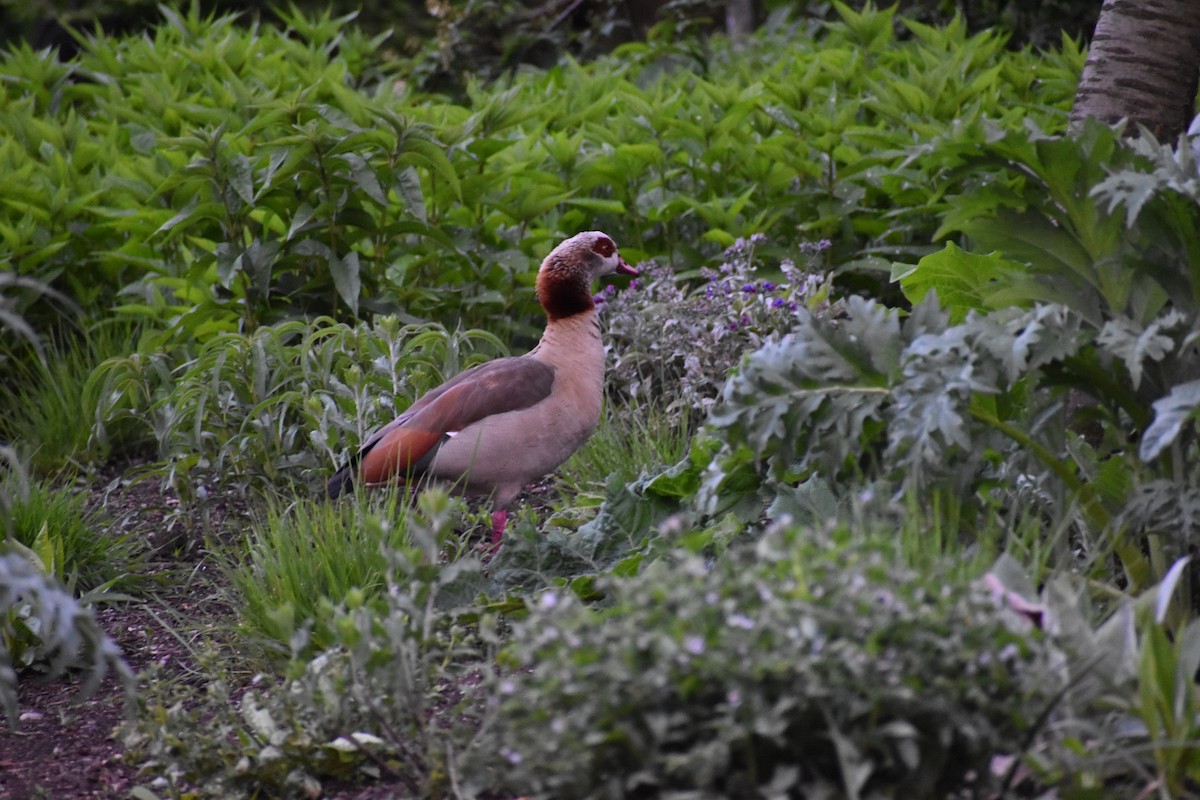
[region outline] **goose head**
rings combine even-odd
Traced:
[[[537,285],[538,298],[551,321],[594,310],[591,289],[592,282],[603,276],[615,274],[637,276],[638,272],[622,258],[612,238],[600,231],[586,231],[564,240],[544,259],[538,274]]]

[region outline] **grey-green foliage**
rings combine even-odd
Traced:
[[[845,485],[884,478],[919,490],[945,480],[964,487],[984,466],[984,447],[1003,447],[1004,439],[975,413],[988,407],[988,398],[1020,390],[1022,378],[1032,370],[1071,354],[1077,346],[1079,320],[1063,307],[1045,305],[1026,311],[1015,309],[984,315],[972,314],[962,325],[951,325],[934,300],[927,301],[906,317],[873,301],[852,297],[845,302],[846,317],[826,321],[803,313],[796,331],[751,353],[725,387],[722,404],[713,412],[708,425],[725,447],[706,477],[703,508],[714,509],[730,473],[748,458],[768,464],[775,479],[785,482],[814,472]]]
[[[1133,141],[1122,140],[1122,131],[1092,121],[1071,137],[1053,137],[1034,130],[1006,132],[967,158],[969,167],[980,175],[972,192],[952,198],[940,233],[962,231],[976,248],[996,251],[984,257],[950,246],[915,265],[896,265],[893,275],[913,302],[936,290],[956,322],[970,309],[987,310],[1046,301],[1066,306],[1081,317],[1088,336],[1096,336],[1099,349],[1069,365],[1065,381],[1129,416],[1131,424],[1141,430],[1151,422],[1151,404],[1197,376],[1200,366],[1195,332],[1200,314],[1200,236],[1200,180],[1193,152],[1196,140],[1182,139],[1175,147],[1157,144],[1147,132]]]
[[[598,609],[559,589],[541,594],[526,618],[513,623],[512,640],[501,656],[495,712],[465,764],[470,787],[537,797],[857,797],[938,798],[973,781],[986,785],[993,755],[1016,752],[1051,703],[1057,682],[1049,668],[1050,650],[1036,633],[993,603],[978,587],[939,567],[924,575],[897,566],[895,544],[837,531],[831,536],[795,527],[774,530],[714,561],[680,551],[633,576],[601,581],[608,602]]]
[[[980,173],[978,188],[947,206],[942,232],[959,230],[993,253],[979,256],[951,245],[913,265],[896,265],[893,274],[915,307],[907,317],[862,298],[848,301],[845,319],[803,320],[793,333],[754,352],[731,379],[709,425],[722,448],[703,476],[696,507],[710,514],[731,508],[736,498],[757,495],[761,503],[741,509],[747,520],[812,473],[821,475],[843,496],[866,487],[882,497],[908,486],[924,504],[936,495],[954,498],[958,508],[972,505],[1010,512],[1032,509],[1076,526],[1089,555],[1114,547],[1121,560],[1127,588],[1137,592],[1161,577],[1162,552],[1143,558],[1138,536],[1149,534],[1172,554],[1187,553],[1198,537],[1187,499],[1196,495],[1200,364],[1196,329],[1200,314],[1200,236],[1200,186],[1190,140],[1168,148],[1147,139],[1126,147],[1118,130],[1091,123],[1073,137],[1050,137],[1036,130],[1009,131],[966,158]]]
[[[1185,576],[1191,556],[1176,559],[1159,582],[1135,601],[1128,598],[1097,604],[1085,580],[1063,570],[1038,587],[1016,560],[1006,555],[996,562],[985,579],[1004,600],[1032,616],[1063,651],[1061,669],[1068,687],[1045,736],[1039,736],[1029,763],[1038,763],[1043,782],[1057,784],[1062,790],[1094,783],[1096,774],[1103,773],[1106,796],[1129,795],[1145,789],[1145,775],[1153,774],[1165,797],[1187,797],[1200,767],[1200,753],[1193,745],[1200,731],[1200,699],[1195,678],[1200,661],[1200,621],[1180,611],[1186,606],[1174,602],[1189,584]],[[1112,768],[1117,762],[1131,766],[1128,771]]]
[[[1194,379],[1200,372],[1200,267],[1200,236],[1195,235],[1195,225],[1200,216],[1200,167],[1197,160],[1200,133],[1188,134],[1175,145],[1160,144],[1147,131],[1126,145],[1134,157],[1092,188],[1091,194],[1107,204],[1108,212],[1131,229],[1141,229],[1148,276],[1158,283],[1163,294],[1171,299],[1171,306],[1148,321],[1121,315],[1107,321],[1099,339],[1125,363],[1133,390],[1158,394],[1153,403],[1154,419],[1146,429],[1138,453],[1149,462],[1173,445],[1200,413],[1200,382]],[[1148,372],[1148,386],[1142,387],[1143,375]]]
[[[1147,131],[1135,140],[1122,139],[1123,130],[1092,121],[1070,136],[1048,136],[1035,129],[1005,131],[964,157],[977,185],[948,204],[941,233],[962,231],[972,247],[994,252],[979,256],[951,245],[913,265],[897,265],[892,273],[913,303],[936,291],[955,322],[1008,308],[1062,308],[1069,313],[1076,331],[1046,332],[1062,338],[1059,349],[1048,348],[1043,359],[1029,362],[1010,389],[980,387],[968,408],[973,417],[1013,441],[1027,454],[1025,469],[997,471],[1010,485],[1015,477],[1069,489],[1092,536],[1109,537],[1123,564],[1125,588],[1137,592],[1154,583],[1171,556],[1191,552],[1200,531],[1190,510],[1200,479],[1195,467],[1200,445],[1200,350],[1197,346],[1200,318],[1200,184],[1193,133],[1172,146],[1158,144]],[[1052,412],[1055,398],[1068,401],[1067,414]],[[1021,412],[1026,409],[1047,409],[1041,417]],[[1149,542],[1150,560],[1142,558],[1144,542]]]
[[[111,669],[130,693],[133,689],[134,678],[115,644],[98,625],[93,614],[23,554],[0,549],[0,704],[4,708],[10,726],[16,726],[18,713],[17,674],[13,664],[17,660],[42,664],[42,671],[54,678],[71,669],[82,669],[87,676],[81,693],[86,696],[95,691]]]

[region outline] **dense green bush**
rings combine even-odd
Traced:
[[[299,0],[287,6],[312,15],[323,12],[344,15],[371,36],[391,31],[388,46],[407,62],[404,76],[427,90],[461,90],[471,78],[491,79],[529,65],[547,68],[565,56],[589,61],[626,42],[650,40],[686,40],[686,49],[698,55],[710,46],[707,38],[725,31],[726,3],[721,0],[662,0],[632,4],[610,0],[545,7],[532,0],[443,0],[430,4],[415,0],[317,3]],[[1033,4],[1004,0],[903,0],[895,5],[905,17],[943,26],[960,13],[972,33],[995,27],[1010,39],[1010,46],[1055,47],[1064,34],[1081,40],[1090,37],[1100,8],[1094,0],[1054,0]],[[26,41],[36,48],[55,47],[71,50],[79,45],[69,29],[91,30],[98,25],[111,34],[140,33],[154,17],[158,7],[148,0],[95,0],[66,4],[59,0],[0,4],[0,46]],[[844,6],[822,0],[760,0],[755,23],[773,27],[790,18],[814,20],[828,19],[850,7],[862,11],[882,4],[868,0],[848,0]],[[208,13],[239,12],[243,23],[274,22],[280,15],[276,6],[256,0],[234,4],[226,0],[207,0],[194,4]]]
[[[476,787],[540,797],[799,797],[832,796],[940,798],[968,784],[986,785],[993,755],[1016,752],[1049,706],[1057,684],[1050,667],[1050,650],[979,590],[949,577],[942,568],[920,576],[897,565],[895,546],[837,532],[831,537],[792,527],[764,534],[755,544],[735,548],[714,562],[694,554],[662,559],[634,578],[605,580],[606,606],[591,609],[569,593],[551,590],[539,597],[528,617],[515,623],[496,688],[496,710],[466,765]]]
[[[306,437],[331,454],[357,442],[330,436],[325,421],[302,425],[270,416],[279,402],[326,387],[326,378],[301,380],[291,363],[299,341],[278,358],[266,356],[282,327],[253,340],[255,327],[328,312],[346,318],[393,312],[403,321],[482,327],[523,349],[542,325],[530,286],[537,261],[562,235],[597,226],[615,236],[630,261],[652,256],[679,278],[648,281],[650,289],[686,293],[735,241],[764,233],[763,261],[784,263],[824,236],[831,244],[813,265],[847,287],[890,292],[881,281],[893,258],[925,255],[949,193],[971,185],[961,163],[997,123],[1014,127],[1031,114],[1050,130],[1060,125],[1082,55],[1072,49],[1042,57],[1004,51],[999,36],[910,24],[912,39],[897,41],[891,12],[849,13],[811,33],[792,26],[765,31],[752,48],[712,47],[701,72],[683,68],[671,43],[629,46],[618,57],[586,67],[570,63],[506,86],[474,87],[463,104],[418,95],[391,84],[372,43],[335,20],[292,16],[285,31],[168,12],[151,38],[90,38],[73,61],[21,47],[5,55],[4,122],[13,133],[0,147],[0,169],[14,176],[12,200],[0,207],[0,230],[14,274],[73,298],[86,318],[111,313],[142,323],[141,352],[123,363],[133,378],[113,382],[111,364],[93,384],[98,398],[126,389],[124,414],[147,412],[163,458],[177,457],[175,477],[222,471],[229,448],[249,444],[244,465],[270,483],[327,462],[305,452]],[[696,373],[690,361],[662,365],[655,392],[706,404],[741,346],[755,344],[776,324],[743,326],[719,343],[723,355]],[[646,341],[617,334],[618,378],[629,386],[648,377]],[[61,316],[34,303],[11,315],[32,336],[60,323]],[[254,383],[226,382],[240,368],[260,377]]]
[[[1049,526],[1070,528],[1078,566],[1135,594],[1160,581],[1168,565],[1195,544],[1197,416],[1196,350],[1198,221],[1191,145],[1121,144],[1117,132],[1096,124],[1072,139],[1014,130],[964,156],[977,167],[978,183],[947,207],[945,230],[959,229],[997,254],[967,254],[953,244],[913,265],[897,264],[895,274],[914,306],[909,314],[861,297],[848,298],[838,319],[826,319],[799,308],[795,331],[750,353],[727,384],[690,458],[638,489],[648,507],[661,510],[663,497],[674,496],[696,524],[734,511],[744,526],[793,506],[813,475],[829,483],[844,508],[864,497],[885,509],[897,495],[952,516],[956,526],[989,525],[996,514],[1013,522],[1034,512]],[[1111,575],[1104,560],[1116,550],[1120,576]],[[1080,405],[1067,390],[1090,399]]]
[[[530,340],[540,324],[529,289],[537,262],[562,235],[599,227],[614,236],[630,260],[656,256],[674,268],[695,269],[740,238],[764,232],[783,257],[812,239],[831,238],[828,264],[882,268],[901,253],[927,253],[937,203],[958,184],[940,150],[985,139],[987,116],[1013,128],[1031,114],[1048,130],[1062,126],[1082,55],[1072,50],[1042,56],[1006,52],[995,33],[968,37],[960,23],[941,30],[910,23],[912,39],[896,41],[891,12],[873,12],[823,24],[814,35],[792,25],[764,33],[751,48],[712,47],[703,64],[681,67],[674,44],[630,45],[617,56],[586,67],[571,62],[507,85],[472,88],[463,104],[420,95],[393,82],[374,42],[335,20],[290,16],[286,30],[169,12],[150,37],[87,39],[76,59],[19,46],[5,54],[0,170],[14,179],[0,218],[7,268],[64,293],[90,315],[114,312],[162,326],[185,342],[294,315],[397,313],[408,319],[481,326]],[[58,316],[36,304],[19,309],[33,330],[44,331]]]

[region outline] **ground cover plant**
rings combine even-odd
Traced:
[[[466,86],[461,99],[426,93],[349,21],[291,13],[280,27],[169,10],[147,37],[82,36],[74,58],[16,45],[4,54],[2,171],[13,188],[0,204],[3,401],[21,412],[0,420],[0,501],[7,531],[0,596],[0,697],[12,717],[25,676],[76,666],[95,676],[119,663],[88,609],[129,595],[160,600],[140,607],[185,646],[182,659],[148,662],[119,742],[142,769],[140,797],[343,796],[375,790],[423,796],[777,796],[926,797],[1110,791],[1184,796],[1196,786],[1196,624],[1197,313],[1200,213],[1194,140],[1160,143],[1095,124],[1064,135],[1083,53],[1070,39],[1051,51],[1005,50],[1003,35],[835,6],[834,20],[777,19],[747,47],[663,35],[588,64],[571,61]],[[442,379],[486,358],[525,350],[542,323],[531,291],[538,258],[562,234],[596,227],[612,235],[643,276],[597,294],[610,365],[603,428],[555,477],[530,490],[495,555],[477,550],[487,513],[438,493],[322,500],[323,481],[366,434]],[[155,496],[116,522],[104,502],[134,491]]]

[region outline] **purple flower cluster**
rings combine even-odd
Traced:
[[[706,409],[719,395],[729,369],[736,365],[745,351],[759,347],[769,338],[791,331],[802,307],[813,313],[829,313],[830,276],[797,266],[791,259],[782,260],[769,278],[755,273],[770,270],[754,252],[767,239],[762,233],[739,239],[725,251],[723,262],[715,268],[703,267],[698,271],[704,282],[699,288],[691,288],[667,267],[652,262],[638,265],[642,276],[624,292],[609,286],[594,297],[598,307],[603,308],[613,366],[608,373],[610,384],[625,394],[653,396],[675,407]],[[827,241],[803,245],[800,250],[811,265],[831,244]]]
[[[608,302],[611,297],[617,293],[617,287],[613,284],[606,284],[599,294],[594,295],[592,299],[598,310],[602,310],[603,306]],[[636,288],[632,285],[637,282],[632,280],[630,288]]]

